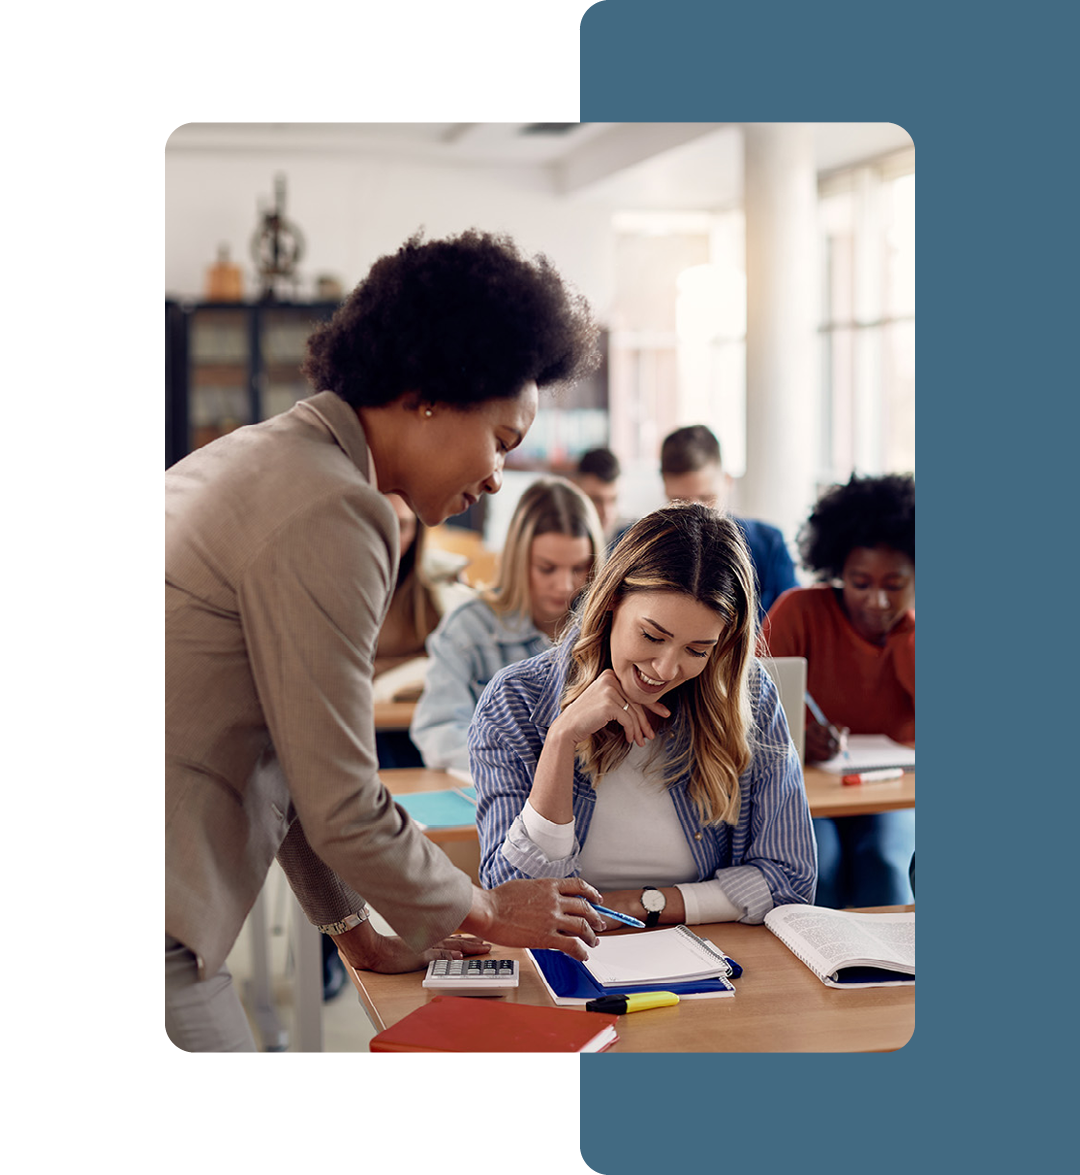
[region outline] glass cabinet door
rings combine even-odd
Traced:
[[[245,307],[198,307],[191,312],[189,342],[189,392],[188,413],[190,449],[198,448],[244,424],[252,423],[250,370],[250,315]]]
[[[320,315],[310,307],[291,307],[261,308],[259,312],[260,373],[258,383],[260,394],[260,419],[266,419],[289,410],[297,401],[312,394],[312,389],[300,370],[305,354],[306,341],[318,322]]]
[[[321,322],[331,317],[339,304],[331,302],[262,304],[184,304],[166,299],[166,406],[167,422],[166,453],[167,465],[240,426],[261,421],[286,411],[313,392],[300,370],[310,333]]]

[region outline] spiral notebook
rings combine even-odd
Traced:
[[[597,947],[589,948],[589,956],[584,965],[596,981],[605,987],[630,987],[685,983],[732,975],[731,963],[720,949],[694,933],[684,924],[646,933],[603,937]]]
[[[884,735],[853,734],[848,736],[846,752],[818,764],[821,770],[835,774],[843,774],[887,768],[901,768],[906,771],[915,771],[915,750]]]
[[[697,971],[700,963],[708,968],[707,977],[683,981],[664,980],[659,982],[640,981],[640,968],[632,972],[635,983],[604,985],[597,980],[587,965],[558,950],[532,948],[527,951],[548,994],[555,1005],[584,1005],[590,1000],[609,995],[627,995],[649,990],[672,991],[682,999],[696,999],[734,996],[735,990],[731,980],[743,975],[741,965],[688,930],[687,934],[701,946],[688,950],[686,941],[673,942],[673,932],[681,927],[613,937],[602,936],[598,946],[589,948],[591,963],[600,956],[609,971],[616,965],[621,971],[634,962],[627,947],[615,945],[653,940],[647,949],[640,945],[632,949],[634,957],[648,956],[651,971],[688,967]]]

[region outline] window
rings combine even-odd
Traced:
[[[720,212],[632,212],[616,216],[617,279],[610,354],[611,444],[630,466],[654,467],[662,437],[680,424],[708,422],[721,439],[725,466],[736,478],[745,471],[745,341],[746,317],[744,217],[741,208]],[[825,176],[819,182],[818,222],[820,281],[820,433],[816,441],[817,479],[822,486],[847,479],[851,472],[914,471],[914,151],[906,151],[877,162]]]
[[[906,152],[877,165],[861,167],[832,176],[820,184],[821,302],[820,352],[822,399],[820,450],[820,480],[824,483],[845,479],[853,469],[865,474],[915,470],[914,402],[914,152]]]

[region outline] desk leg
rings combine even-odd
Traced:
[[[284,1051],[288,1044],[288,1036],[278,1017],[272,998],[270,974],[266,890],[264,885],[257,898],[248,919],[250,929],[252,960],[252,977],[245,984],[245,996],[265,1051]]]
[[[295,1051],[323,1051],[322,1016],[322,981],[321,934],[308,920],[293,896],[293,941],[295,965],[295,1004],[296,1022]]]

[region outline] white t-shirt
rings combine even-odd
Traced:
[[[579,854],[580,875],[601,891],[638,888],[644,885],[678,887],[686,904],[686,923],[737,920],[743,912],[726,897],[720,879],[695,882],[698,870],[669,793],[657,777],[644,773],[653,746],[632,747],[620,765],[603,779],[596,790],[596,799],[587,839]],[[542,817],[527,800],[521,817],[530,840],[551,860],[560,860],[572,854],[575,822],[556,824]]]

